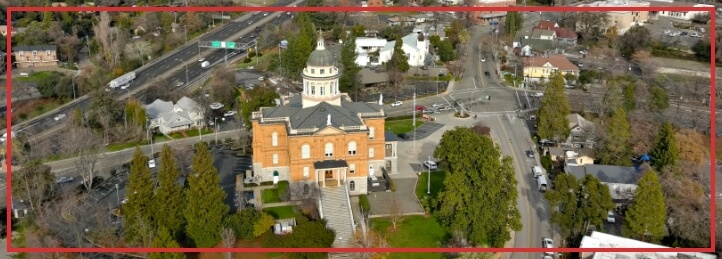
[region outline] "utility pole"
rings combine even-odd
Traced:
[[[412,113],[413,137],[413,152],[416,152],[416,90],[414,86],[413,102]]]
[[[430,191],[431,174],[429,173],[431,173],[430,166],[428,166],[428,179],[427,190],[427,194],[428,194],[432,193]],[[431,158],[430,155],[428,161],[431,161]]]

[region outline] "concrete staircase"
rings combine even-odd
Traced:
[[[336,239],[333,244],[333,247],[351,247],[351,241],[354,231],[354,223],[350,206],[350,200],[344,185],[340,186],[328,187],[321,188],[321,200],[322,216],[327,222],[327,227],[334,230],[336,234]]]

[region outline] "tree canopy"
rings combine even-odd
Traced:
[[[472,243],[494,247],[502,247],[511,237],[508,230],[520,230],[522,226],[516,200],[518,195],[516,184],[515,171],[510,157],[501,157],[501,152],[491,139],[477,134],[468,128],[458,127],[452,130],[445,132],[434,153],[434,157],[439,159],[442,169],[450,173],[444,180],[445,188],[439,193],[436,213],[443,224],[453,233],[460,233]]]
[[[153,180],[148,167],[148,159],[137,146],[132,159],[126,194],[128,200],[122,207],[125,237],[132,242],[146,242],[150,239],[148,233],[155,232],[155,227],[152,223],[155,210],[153,199]]]
[[[154,198],[155,205],[154,216],[158,226],[164,227],[168,231],[174,236],[181,234],[183,223],[183,210],[184,200],[182,187],[177,183],[180,176],[180,172],[175,160],[171,147],[168,145],[164,145],[161,152],[158,173],[158,186]]]
[[[188,178],[188,188],[186,192],[184,215],[187,223],[186,228],[186,234],[192,241],[196,247],[214,247],[221,239],[221,233],[223,220],[230,208],[224,203],[226,195],[220,184],[220,177],[213,163],[212,157],[206,144],[202,142],[196,146],[197,151],[193,158],[192,169],[192,173]]]
[[[657,242],[664,236],[664,233],[667,211],[665,200],[657,173],[653,170],[648,170],[640,179],[637,185],[638,186],[635,192],[634,199],[627,212],[624,221],[622,232],[624,236],[644,241]]]
[[[632,135],[630,125],[625,111],[623,108],[619,107],[613,114],[611,118],[605,126],[606,130],[602,143],[600,143],[597,154],[602,164],[625,166],[630,166],[632,153],[631,144]]]
[[[538,116],[538,134],[540,138],[553,140],[558,142],[566,139],[570,135],[569,122],[567,117],[570,113],[570,105],[564,90],[564,80],[561,73],[554,73],[550,78],[546,89],[542,98]]]
[[[339,87],[342,92],[348,93],[359,85],[358,78],[358,74],[361,69],[356,63],[357,54],[355,40],[356,42],[356,35],[351,34],[344,40],[341,52],[341,59],[342,71],[341,76],[339,79]]]
[[[669,122],[665,122],[659,129],[656,141],[651,151],[651,164],[657,171],[661,171],[664,167],[677,165],[679,158],[679,151],[673,127]]]

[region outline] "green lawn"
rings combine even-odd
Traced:
[[[271,215],[276,219],[280,219],[293,218],[297,214],[295,210],[294,206],[290,205],[288,206],[282,206],[278,207],[264,208],[263,211]]]
[[[122,143],[118,144],[113,144],[109,145],[106,147],[107,151],[111,152],[118,151],[126,149],[133,148],[138,145],[143,145],[143,143]]]
[[[431,171],[431,192],[430,196],[433,198],[437,196],[439,192],[443,189],[444,185],[444,180],[447,174],[446,172],[442,171]],[[419,199],[422,200],[427,196],[427,188],[429,184],[428,181],[428,172],[424,171],[419,177],[416,188],[416,194]]]
[[[18,81],[25,82],[39,82],[44,78],[51,75],[54,72],[52,71],[41,71],[32,73],[27,77],[17,77],[18,79]]]
[[[403,217],[394,231],[391,221],[385,218],[379,218],[371,219],[371,227],[385,236],[387,241],[391,247],[398,248],[437,248],[445,244],[450,237],[450,235],[440,224],[436,218],[432,216],[428,217],[418,215]],[[434,253],[391,253],[388,259],[414,259],[418,258],[423,259],[440,259],[445,258],[443,254]]]
[[[385,127],[387,131],[391,131],[395,134],[407,133],[410,132],[414,129],[413,126],[413,119],[405,119],[407,120],[402,120],[386,121],[385,123]],[[424,120],[417,119],[416,126],[417,128],[424,124]]]
[[[277,203],[280,202],[280,198],[278,194],[278,189],[276,188],[273,188],[269,189],[264,189],[262,192],[262,200],[263,204],[273,203]]]
[[[190,130],[186,131],[186,135],[188,135],[188,137],[192,137],[197,136],[199,135],[199,131],[196,129],[192,130]],[[204,135],[208,134],[213,133],[213,130],[212,130],[208,128],[203,128],[202,130],[201,128],[201,133]]]

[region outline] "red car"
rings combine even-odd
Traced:
[[[415,108],[416,111],[421,111],[425,110],[425,107],[420,105],[417,105]]]

